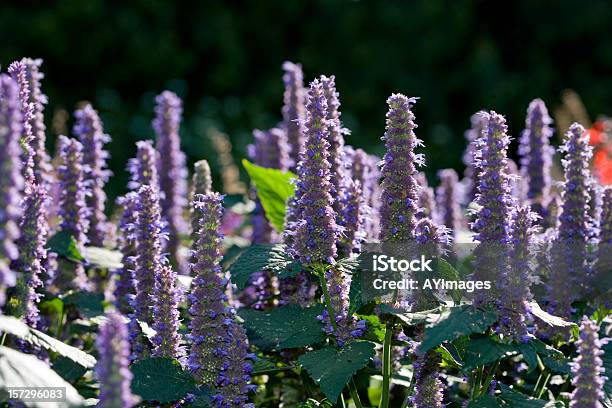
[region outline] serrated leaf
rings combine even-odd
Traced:
[[[85,247],[82,252],[84,259],[90,264],[98,267],[107,269],[114,270],[122,268],[122,256],[121,252],[117,251],[110,250],[105,248],[93,247]]]
[[[282,232],[284,227],[287,200],[295,194],[295,188],[291,180],[296,178],[296,175],[290,172],[286,172],[276,169],[266,168],[252,164],[248,160],[243,159],[242,163],[256,189],[258,197],[264,209],[266,217],[278,232]]]
[[[542,322],[551,327],[575,327],[576,325],[575,323],[566,321],[559,317],[550,314],[541,309],[539,305],[535,302],[530,302],[529,304],[530,312],[532,315]]]
[[[131,386],[133,392],[147,401],[156,401],[162,403],[167,403],[181,399],[188,393],[194,390],[196,383],[194,378],[188,371],[184,370],[178,361],[174,359],[163,357],[157,358],[149,358],[138,361],[130,367],[133,375]]]
[[[4,346],[0,346],[0,382],[2,388],[9,387],[57,387],[65,389],[65,400],[60,402],[29,402],[28,407],[54,407],[61,408],[70,407],[79,407],[83,405],[84,401],[74,387],[63,379],[45,363],[34,356],[22,353]]]
[[[93,368],[96,363],[96,359],[92,356],[84,352],[79,349],[66,344],[48,335],[26,325],[21,321],[13,317],[7,316],[0,316],[0,332],[6,332],[16,336],[35,346],[41,347],[47,350],[55,352],[62,356],[66,357],[86,368]]]
[[[239,315],[244,321],[244,325],[247,330],[254,333],[274,348],[278,349],[297,348],[318,343],[324,340],[325,336],[322,330],[323,328],[322,324],[317,320],[317,316],[322,315],[323,307],[320,305],[308,308],[302,308],[297,305],[291,304],[271,310],[267,312],[245,309],[238,311]]]
[[[82,377],[87,371],[87,369],[66,357],[60,356],[53,363],[52,367],[54,371],[58,373],[61,377],[67,381],[71,382],[76,380]]]
[[[65,231],[60,231],[49,239],[47,245],[49,250],[56,253],[61,256],[73,261],[77,262],[85,260],[83,256],[79,251],[76,239],[69,233]]]
[[[301,269],[296,262],[286,253],[284,244],[255,244],[245,249],[229,267],[232,282],[236,285],[239,290],[243,290],[246,286],[252,274],[264,270],[275,272],[282,278],[293,276],[298,273]]]
[[[443,311],[441,315],[434,321],[429,322],[425,332],[424,338],[419,349],[420,353],[424,353],[430,349],[436,347],[446,341],[451,341],[464,335],[469,335],[475,333],[484,333],[498,318],[497,314],[491,310],[482,310],[468,305],[451,308]]]
[[[365,366],[374,355],[374,344],[369,342],[350,342],[340,349],[330,346],[317,350],[312,351],[300,357],[298,361],[309,374],[314,381],[318,384],[321,390],[330,401],[336,402],[340,394],[346,385],[357,371]]]
[[[104,314],[104,304],[103,306],[104,296],[102,293],[83,292],[72,292],[63,298],[64,305],[72,305],[84,316],[88,318],[93,318]]]
[[[479,336],[471,339],[471,340],[463,356],[464,366],[461,368],[465,371],[470,371],[481,365],[487,365],[501,359],[509,353],[515,351],[514,347],[504,344],[499,343],[487,336]]]

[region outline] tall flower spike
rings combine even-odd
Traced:
[[[478,152],[477,141],[480,138],[485,125],[484,118],[479,112],[471,116],[471,128],[465,132],[465,138],[468,143],[463,156],[463,161],[466,167],[464,173],[464,178],[462,182],[465,196],[463,201],[467,204],[471,203],[476,198],[478,183],[478,170],[475,163]]]
[[[21,101],[24,105],[28,105],[27,109],[29,113],[27,117],[28,128],[25,134],[30,136],[28,144],[32,151],[32,168],[36,183],[48,189],[49,178],[51,171],[50,160],[45,148],[46,136],[45,132],[46,128],[44,122],[44,108],[47,103],[47,97],[42,93],[40,81],[45,77],[40,71],[40,67],[42,63],[42,59],[36,59],[24,58],[9,67],[9,72],[18,83],[22,91],[23,96],[28,98]]]
[[[130,175],[130,180],[128,184],[128,188],[134,191],[138,191],[141,186],[145,185],[149,185],[157,189],[159,188],[159,182],[157,166],[158,154],[154,148],[152,140],[149,140],[136,142],[137,153],[135,158],[130,159],[128,163],[128,168]]]
[[[212,191],[212,181],[211,170],[208,161],[204,160],[198,160],[194,165],[194,172],[192,180],[192,197],[198,194],[207,194]]]
[[[527,110],[526,127],[521,136],[519,150],[521,169],[521,175],[527,181],[526,197],[534,211],[542,217],[546,217],[546,207],[550,199],[552,158],[555,150],[548,144],[553,132],[551,126],[552,120],[544,103],[541,99],[535,99],[529,105]]]
[[[597,251],[597,257],[596,272],[602,279],[612,269],[612,190],[612,186],[607,186],[603,188],[602,195],[602,205],[599,222],[599,243]],[[600,281],[600,279],[595,279],[595,281]]]
[[[284,104],[282,109],[283,123],[283,128],[286,130],[288,142],[290,146],[290,159],[292,160],[291,169],[295,171],[300,159],[300,154],[304,141],[304,135],[303,122],[306,116],[305,101],[306,92],[303,85],[303,74],[301,65],[286,61],[281,68],[284,70],[283,80],[285,89],[284,94]]]
[[[498,306],[500,310],[500,331],[506,336],[517,342],[527,343],[531,338],[527,330],[526,320],[529,316],[529,310],[528,303],[531,299],[530,287],[533,281],[533,275],[535,260],[533,250],[534,242],[534,236],[538,229],[534,224],[538,219],[538,215],[532,212],[529,206],[520,206],[514,213],[511,237],[510,267],[503,279],[502,286],[502,295],[499,300]]]
[[[481,112],[484,127],[481,137],[475,142],[478,149],[475,163],[479,172],[478,179],[478,192],[475,199],[480,208],[476,215],[476,219],[471,226],[475,234],[475,238],[479,243],[474,253],[475,257],[474,266],[474,281],[489,281],[498,283],[505,274],[508,266],[508,245],[510,241],[511,221],[511,212],[513,201],[511,194],[510,176],[507,172],[507,149],[511,139],[507,135],[507,128],[504,117],[492,111],[488,112]],[[493,299],[493,291],[483,291],[475,293],[474,304],[480,304]]]
[[[438,172],[438,176],[440,180],[440,185],[436,191],[436,198],[437,204],[436,208],[438,217],[438,221],[450,229],[455,236],[462,226],[462,214],[459,202],[460,202],[458,188],[459,182],[457,173],[452,169],[445,169]]]
[[[580,326],[580,337],[577,343],[578,355],[573,361],[572,368],[573,375],[572,384],[575,388],[571,395],[570,402],[570,408],[602,408],[600,402],[604,397],[603,387],[605,382],[603,363],[601,357],[604,354],[602,348],[604,344],[599,338],[598,333],[598,326],[592,321],[588,317],[584,316]]]
[[[365,220],[366,239],[371,240],[378,239],[380,226],[379,213],[380,199],[379,201],[380,193],[379,181],[380,179],[380,172],[377,166],[379,159],[374,156],[369,155],[361,149],[356,149],[352,157],[353,179],[360,182],[362,189],[367,212],[367,216]]]
[[[451,232],[445,225],[437,225],[429,218],[423,218],[417,222],[415,229],[415,239],[419,247],[417,253],[426,255],[429,258],[435,258],[445,254],[452,242]],[[411,291],[412,299],[411,298],[412,310],[417,311],[429,310],[435,307],[437,300],[429,291],[419,290]],[[422,271],[414,276],[418,282],[423,282],[427,279],[435,278],[430,272]]]
[[[20,147],[19,143],[22,131],[22,127],[19,98],[18,84],[6,75],[0,73],[0,168],[2,175],[0,179],[0,216],[0,306],[4,304],[4,291],[6,287],[15,285],[16,275],[10,268],[10,263],[18,258],[18,249],[15,243],[19,238],[18,224],[20,215],[20,192],[23,187],[23,180],[21,172]]]
[[[417,182],[420,187],[419,197],[418,204],[418,209],[416,217],[420,219],[428,217],[433,217],[435,210],[435,196],[433,188],[428,186],[428,182],[426,176],[423,172],[418,172],[416,178]]]
[[[188,297],[190,305],[189,310],[191,317],[189,338],[192,342],[187,365],[198,381],[215,388],[217,392],[213,397],[213,407],[242,407],[247,406],[251,366],[246,360],[250,358],[247,352],[248,344],[244,330],[236,320],[233,310],[227,306],[227,297],[224,292],[227,282],[220,265],[222,236],[219,231],[222,217],[222,197],[217,193],[210,193],[206,195],[196,195],[192,203],[192,225],[199,227],[193,244],[191,260],[191,268],[193,276],[192,291]]]
[[[179,333],[180,322],[178,309],[181,295],[180,291],[176,286],[177,275],[169,265],[164,265],[156,278],[153,295],[153,314],[154,318],[153,327],[156,333],[152,340],[155,347],[153,351],[153,356],[158,357],[167,357],[181,359],[185,353],[184,347],[180,344],[182,339]]]
[[[589,214],[590,194],[590,179],[589,164],[592,154],[592,148],[589,144],[588,136],[581,125],[574,123],[567,132],[565,143],[559,150],[566,155],[562,161],[564,169],[565,180],[562,189],[562,202],[557,236],[551,250],[551,270],[548,287],[549,312],[558,316],[568,318],[572,313],[571,303],[589,288],[591,278],[587,258],[587,246],[588,240],[591,235],[591,227]]]
[[[21,233],[19,244],[19,255],[18,264],[24,274],[23,282],[20,291],[20,303],[23,309],[21,313],[26,324],[32,327],[38,327],[39,315],[38,303],[41,296],[36,292],[42,285],[41,277],[45,270],[44,266],[47,260],[47,249],[46,249],[48,230],[46,206],[47,202],[46,190],[38,185],[29,185],[26,189],[22,207],[24,211],[19,226]]]
[[[382,170],[381,221],[381,228],[380,239],[384,242],[408,242],[414,238],[414,233],[419,195],[419,187],[415,178],[417,174],[416,166],[422,165],[424,161],[423,155],[414,153],[415,148],[422,145],[422,141],[415,135],[414,130],[417,126],[414,122],[414,115],[411,109],[417,98],[409,98],[401,94],[392,94],[387,101],[389,107],[386,123],[386,132],[382,139],[385,143],[386,151],[383,160]]]
[[[110,136],[104,133],[102,123],[97,112],[88,104],[75,112],[76,121],[73,130],[74,135],[78,137],[83,147],[83,157],[84,181],[87,185],[90,193],[86,200],[89,210],[89,223],[88,240],[92,246],[103,247],[109,233],[109,225],[106,218],[105,212],[106,195],[104,191],[104,186],[112,173],[107,169],[106,161],[108,153],[103,146],[110,141]]]
[[[332,263],[337,253],[336,242],[338,235],[338,227],[336,223],[336,216],[332,207],[333,200],[330,194],[331,187],[330,183],[329,144],[327,121],[327,103],[321,82],[316,79],[311,83],[306,106],[307,112],[307,118],[304,124],[305,134],[304,148],[301,155],[297,188],[302,192],[298,203],[301,214],[301,218],[298,222],[295,232],[294,252],[299,256],[304,265],[319,263]]]
[[[60,136],[59,140],[60,158],[60,164],[58,170],[58,175],[60,190],[60,197],[59,214],[61,218],[60,226],[62,231],[69,233],[76,241],[78,247],[82,248],[87,242],[87,234],[89,227],[89,211],[86,204],[86,198],[88,194],[87,186],[84,182],[83,159],[83,145],[75,139],[70,139],[65,136]],[[61,290],[86,288],[88,284],[83,265],[74,263],[59,259],[58,273],[55,277],[55,284]]]
[[[440,378],[439,367],[441,360],[440,355],[434,351],[430,351],[424,355],[418,356],[414,364],[415,386],[414,396],[412,398],[414,408],[443,408],[443,384]]]
[[[158,190],[151,186],[145,185],[138,190],[138,202],[136,207],[137,219],[134,231],[136,243],[136,252],[134,277],[136,282],[136,295],[134,301],[134,312],[130,329],[130,333],[132,344],[133,358],[139,358],[147,355],[148,351],[146,339],[144,339],[136,321],[143,322],[151,325],[153,321],[153,299],[151,295],[154,293],[156,280],[162,272],[164,261],[162,254],[162,242],[165,237],[162,231],[162,225],[160,211]]]
[[[134,231],[137,220],[137,214],[136,209],[138,202],[138,196],[136,192],[131,192],[117,199],[117,204],[122,210],[121,217],[119,223],[119,246],[122,256],[122,267],[115,271],[116,278],[114,295],[115,301],[115,305],[120,312],[126,316],[133,312],[132,303],[136,292],[135,285],[134,272],[136,268],[135,263],[135,258],[137,254]]]
[[[361,245],[365,239],[365,216],[366,208],[360,183],[356,180],[348,179],[345,183],[345,187],[341,197],[342,203],[342,214],[340,224],[344,229],[344,233],[341,242],[340,248],[343,256],[347,257],[359,253],[361,249]]]
[[[162,218],[167,224],[169,235],[166,250],[170,255],[171,264],[183,271],[183,261],[180,255],[180,235],[188,230],[183,215],[187,197],[187,180],[188,174],[185,162],[186,158],[180,147],[179,130],[182,112],[182,102],[177,95],[169,91],[165,91],[156,97],[155,119],[153,121],[153,127],[157,136],[158,170],[161,193],[161,204]]]
[[[127,340],[128,335],[126,326],[120,314],[112,312],[107,315],[107,320],[101,324],[100,331],[96,343],[99,355],[95,373],[100,385],[100,390],[98,406],[102,408],[129,408],[136,405],[136,400],[131,391],[130,386],[132,378],[132,373],[128,368],[129,344]]]
[[[334,76],[327,77],[323,75],[320,80],[327,103],[328,139],[330,146],[328,160],[330,164],[330,181],[332,186],[333,208],[337,216],[337,222],[339,222],[343,213],[343,200],[340,199],[344,185],[345,180],[344,157],[344,147],[345,143],[343,133],[345,130],[341,126],[339,106],[340,108],[339,94],[336,89]]]

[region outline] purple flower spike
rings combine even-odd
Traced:
[[[511,139],[507,135],[507,128],[504,117],[492,111],[488,112],[481,112],[484,127],[481,137],[474,142],[477,148],[475,164],[479,171],[478,182],[478,192],[476,196],[476,202],[480,207],[476,215],[476,219],[471,226],[479,245],[475,250],[474,273],[474,281],[489,281],[498,284],[505,273],[508,266],[507,249],[510,241],[511,223],[511,211],[513,204],[513,199],[511,195],[511,177],[507,172],[507,149]],[[493,290],[483,291],[476,292],[474,302],[478,305],[493,299]]]
[[[83,146],[83,158],[84,180],[90,193],[86,200],[89,210],[89,224],[88,239],[91,246],[103,247],[109,233],[109,225],[104,212],[105,208],[106,197],[104,186],[111,174],[106,165],[108,153],[103,146],[110,141],[110,137],[103,132],[102,123],[97,112],[88,104],[75,112],[76,121],[73,130],[74,135],[78,138]]]
[[[44,122],[44,108],[47,103],[47,97],[42,93],[40,81],[45,77],[40,71],[40,67],[42,63],[42,59],[36,59],[25,58],[12,64],[8,70],[11,75],[19,84],[22,107],[22,113],[28,112],[24,117],[24,133],[27,139],[27,144],[31,150],[32,158],[32,169],[36,184],[41,185],[48,190],[49,179],[51,171],[50,159],[45,149],[46,136],[45,132],[46,128]]]
[[[417,126],[414,122],[414,115],[411,109],[417,98],[409,98],[401,94],[394,94],[386,100],[389,106],[386,123],[386,132],[382,139],[385,143],[386,151],[383,160],[382,171],[381,220],[381,232],[380,239],[384,242],[408,242],[414,238],[414,233],[419,195],[419,187],[416,180],[417,171],[415,166],[423,165],[424,159],[422,155],[413,153],[415,148],[422,145],[422,141],[415,135],[414,130]]]
[[[415,386],[415,392],[412,398],[414,408],[443,408],[443,386],[439,372],[439,367],[441,359],[438,353],[431,351],[421,356],[418,356],[414,364]]]
[[[379,210],[380,204],[380,188],[379,184],[380,178],[380,172],[377,165],[379,158],[369,155],[361,149],[355,149],[352,159],[353,161],[352,168],[353,172],[352,176],[354,180],[359,181],[362,188],[367,214],[365,224],[366,238],[369,240],[375,240],[379,238],[380,222]]]
[[[305,105],[304,107],[306,92],[303,85],[303,74],[301,65],[286,61],[281,68],[284,70],[283,80],[285,89],[284,96],[284,104],[282,109],[283,123],[283,127],[287,133],[287,137],[290,148],[291,170],[295,170],[300,160],[300,154],[304,141],[304,135],[303,122],[306,116]]]
[[[344,228],[344,233],[341,242],[340,248],[343,256],[347,257],[359,253],[361,249],[361,245],[365,239],[365,205],[361,187],[359,181],[348,179],[345,183],[345,187],[341,197],[342,203],[342,208],[343,212],[340,218],[342,227]]]
[[[128,165],[128,169],[131,177],[128,186],[130,190],[138,191],[141,186],[148,185],[158,189],[159,187],[159,182],[157,166],[158,152],[154,149],[152,140],[150,140],[136,142],[137,152],[136,157],[129,160]]]
[[[305,122],[305,140],[300,162],[297,189],[301,191],[298,205],[301,213],[301,218],[296,225],[293,250],[300,258],[304,265],[319,263],[332,263],[337,253],[336,243],[339,228],[336,223],[336,216],[332,207],[333,200],[330,194],[330,189],[329,138],[327,123],[327,103],[321,82],[316,78],[311,84],[306,105],[307,113],[307,118]]]
[[[596,271],[602,278],[612,269],[612,213],[612,186],[607,186],[602,189],[601,199],[602,203],[599,224],[599,241]]]
[[[89,229],[89,210],[86,204],[86,198],[88,194],[88,188],[84,182],[83,157],[83,145],[75,139],[71,139],[61,135],[59,139],[60,159],[60,165],[58,169],[58,176],[60,188],[60,197],[59,214],[61,218],[60,228],[74,237],[78,247],[82,248],[87,242],[87,233]],[[60,259],[58,273],[55,277],[55,283],[60,290],[77,289],[84,289],[88,287],[87,278],[82,264],[76,264]]]
[[[521,174],[527,182],[526,197],[534,211],[542,217],[546,217],[545,209],[550,199],[552,158],[555,150],[548,144],[553,132],[551,126],[552,120],[544,103],[541,99],[535,99],[530,104],[527,111],[526,127],[521,136],[519,150],[521,169]]]
[[[462,212],[459,204],[460,200],[458,188],[459,181],[457,173],[452,169],[444,169],[437,173],[440,180],[440,186],[436,189],[437,211],[438,221],[451,230],[455,236],[462,226]]]
[[[21,173],[20,147],[19,143],[22,131],[22,126],[18,84],[8,76],[3,74],[0,77],[0,167],[2,174],[0,180],[0,306],[4,304],[4,291],[7,286],[14,286],[16,278],[15,274],[10,268],[10,263],[18,258],[18,249],[15,243],[20,237],[18,226],[20,214],[20,192],[23,187],[23,179]]]
[[[605,343],[599,339],[598,332],[598,326],[584,315],[580,327],[580,337],[577,343],[578,355],[573,361],[572,368],[573,375],[572,384],[575,388],[571,395],[570,402],[570,408],[601,408],[602,406],[599,401],[603,400],[604,396],[603,387],[606,379],[604,375],[603,363],[601,357],[604,353],[602,348]]]
[[[211,170],[208,161],[204,160],[200,160],[194,164],[194,172],[192,180],[192,196],[199,194],[207,194],[212,192],[212,181]]]
[[[417,182],[420,187],[418,206],[417,219],[420,219],[428,217],[433,217],[435,210],[435,196],[433,188],[428,186],[428,182],[426,176],[423,172],[418,172],[416,178]]]
[[[114,295],[115,299],[115,305],[120,312],[125,315],[129,315],[133,310],[131,305],[136,292],[134,276],[134,272],[136,268],[135,259],[137,252],[135,236],[134,236],[137,219],[137,214],[136,210],[138,203],[138,195],[134,192],[130,192],[117,200],[117,205],[123,209],[119,223],[119,248],[122,254],[122,261],[123,267],[115,271],[116,278]]]
[[[531,299],[530,287],[533,282],[533,275],[535,260],[533,250],[534,236],[538,229],[534,224],[538,219],[538,215],[532,212],[529,206],[521,206],[514,213],[511,237],[510,267],[502,283],[502,295],[499,301],[500,317],[500,331],[506,336],[517,342],[527,343],[531,338],[527,330],[526,320],[529,316],[528,303]]]
[[[320,80],[327,103],[328,139],[330,146],[328,160],[330,164],[330,179],[332,187],[331,193],[334,198],[333,203],[333,208],[337,215],[337,220],[340,220],[344,210],[342,206],[343,200],[339,199],[343,189],[346,176],[344,166],[344,149],[345,143],[343,133],[347,131],[342,128],[340,118],[341,114],[339,110],[340,105],[339,94],[336,90],[334,76],[327,77],[323,75]]]
[[[478,149],[477,144],[477,140],[480,138],[485,126],[484,118],[479,112],[471,116],[471,128],[465,132],[465,138],[468,143],[463,156],[463,161],[466,167],[464,173],[463,185],[464,195],[464,202],[467,204],[471,203],[476,197],[478,185],[478,170],[475,162]]]
[[[100,390],[98,406],[104,408],[114,408],[118,407],[127,408],[133,407],[136,403],[136,399],[132,394],[130,387],[132,378],[132,374],[128,367],[129,347],[127,329],[122,316],[117,313],[109,313],[105,322],[101,325],[99,334],[96,343],[99,355],[98,361],[95,370],[96,377],[100,384]]]
[[[24,274],[24,284],[22,290],[20,303],[23,308],[23,319],[30,327],[38,327],[39,316],[38,303],[41,295],[35,291],[43,285],[41,277],[45,271],[44,266],[47,260],[47,251],[46,247],[48,234],[47,211],[47,199],[46,190],[38,185],[28,185],[25,190],[25,195],[22,205],[24,210],[19,226],[21,233],[19,244],[19,258],[17,263]]]
[[[180,301],[180,292],[176,287],[177,274],[172,269],[169,265],[164,265],[156,278],[153,295],[153,318],[154,316],[153,329],[157,332],[152,340],[155,347],[152,354],[156,357],[167,357],[179,359],[183,358],[185,354],[184,348],[181,344],[181,337],[178,332],[180,324],[178,305]]]
[[[222,217],[222,196],[217,193],[210,193],[206,195],[196,195],[192,203],[192,225],[197,226],[196,240],[193,244],[191,259],[191,269],[194,276],[192,284],[192,292],[189,296],[189,312],[192,317],[189,337],[192,342],[188,359],[188,366],[198,381],[215,388],[217,392],[213,397],[213,407],[242,407],[247,405],[251,367],[248,361],[248,342],[243,328],[237,323],[233,309],[228,307],[225,292],[227,281],[220,267],[222,236],[219,231]]]
[[[160,211],[158,190],[151,186],[145,185],[138,190],[138,201],[136,207],[137,219],[134,229],[134,237],[136,241],[136,252],[134,276],[136,283],[136,294],[133,306],[134,312],[130,326],[130,334],[132,343],[133,359],[144,357],[148,354],[148,344],[140,332],[138,321],[152,325],[154,321],[153,316],[153,294],[156,287],[156,279],[161,275],[164,264],[164,259],[162,255],[162,242],[165,237],[162,231],[162,225]]]
[[[587,244],[592,233],[591,222],[589,215],[590,193],[590,177],[589,164],[592,154],[592,148],[588,142],[588,136],[581,125],[574,123],[567,133],[564,145],[558,150],[566,155],[562,161],[564,169],[565,179],[562,189],[562,203],[557,236],[553,243],[551,250],[551,270],[548,289],[549,312],[558,316],[567,318],[571,316],[572,312],[571,304],[589,289],[591,278],[591,273],[587,260]]]
[[[165,91],[156,97],[155,117],[153,124],[157,139],[158,163],[158,170],[161,193],[161,204],[162,218],[167,224],[169,235],[166,249],[170,256],[171,264],[183,271],[183,261],[180,255],[180,235],[187,231],[187,226],[183,214],[187,199],[187,181],[188,173],[185,162],[186,158],[180,147],[179,130],[182,112],[182,102],[177,95],[169,91]]]

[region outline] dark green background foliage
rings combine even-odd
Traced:
[[[271,127],[279,121],[282,96],[281,63],[287,59],[302,63],[308,80],[319,74],[335,74],[343,106],[343,121],[352,131],[347,142],[380,154],[387,95],[395,91],[422,98],[415,108],[420,135],[425,141],[431,170],[444,167],[461,167],[462,136],[472,113],[486,106],[507,115],[513,136],[522,129],[527,102],[539,95],[553,108],[564,88],[573,88],[583,97],[590,114],[610,112],[612,104],[612,46],[612,8],[608,0],[487,2],[470,0],[440,1],[321,0],[301,1],[108,1],[102,0],[30,1],[2,1],[0,16],[0,61],[4,67],[21,56],[43,57],[46,76],[43,89],[50,97],[47,120],[51,133],[52,112],[62,108],[71,112],[78,101],[91,100],[102,115],[108,133],[113,136],[110,165],[117,176],[110,182],[109,191],[113,196],[124,190],[126,161],[134,152],[133,141],[153,136],[150,127],[154,95],[168,87],[186,99],[186,122],[183,128],[183,146],[192,161],[206,157],[215,165],[210,143],[204,143],[206,131],[214,126],[228,133],[235,143],[235,157],[243,157],[252,129]]]

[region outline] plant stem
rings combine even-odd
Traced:
[[[7,334],[5,331],[2,336],[2,338],[0,342],[0,346],[4,346],[7,335]]]
[[[356,407],[357,408],[363,408],[356,386],[353,379],[351,379],[348,385],[350,394],[353,402]]]
[[[490,386],[490,385],[494,378],[496,372],[499,365],[499,361],[496,361],[494,365],[491,368],[483,386],[482,387],[480,392],[479,395],[482,395],[487,392],[487,391]]]
[[[325,278],[325,269],[321,268],[318,272],[320,283],[324,296],[326,306],[330,321],[335,333],[337,333],[337,326],[335,318],[335,314],[332,306],[331,299]]]
[[[549,372],[546,377],[543,383],[542,382],[542,386],[537,398],[540,399],[544,393],[545,390],[549,380],[550,380],[551,376],[551,373]]]
[[[380,403],[379,408],[388,408],[389,404],[390,376],[391,378],[391,344],[393,336],[393,323],[387,323],[386,328],[385,336],[383,346],[383,362],[382,366],[383,384],[381,399]]]

